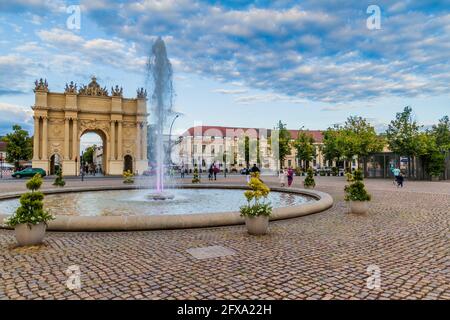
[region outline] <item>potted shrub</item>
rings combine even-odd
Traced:
[[[19,246],[35,245],[40,244],[45,236],[47,222],[53,219],[52,215],[43,209],[43,202],[44,194],[38,191],[42,184],[42,180],[41,175],[37,174],[27,182],[26,186],[30,191],[23,194],[20,198],[20,206],[13,215],[5,220],[6,225],[15,228],[15,236]]]
[[[195,165],[193,175],[192,183],[200,183],[200,181],[198,169],[197,165]]]
[[[249,234],[256,235],[262,235],[267,233],[269,218],[272,212],[271,203],[266,201],[270,191],[269,187],[262,182],[259,178],[259,173],[253,173],[248,184],[250,190],[245,191],[244,194],[248,203],[240,208],[241,216],[245,218],[245,223]]]
[[[314,188],[315,186],[315,181],[313,176],[313,172],[312,168],[308,168],[307,171],[307,175],[303,183],[305,188],[309,189],[310,188]]]
[[[65,186],[65,182],[62,175],[62,170],[59,168],[57,172],[57,176],[53,184],[54,186],[58,186],[62,187]]]
[[[127,170],[123,172],[123,183],[127,184],[131,184],[134,183],[134,174],[129,170]]]
[[[299,167],[297,167],[293,170],[295,171],[295,175],[297,176],[301,176],[302,174],[302,169]]]
[[[367,213],[368,209],[368,203],[371,199],[371,195],[367,191],[363,182],[363,176],[362,171],[358,169],[359,170],[355,170],[352,176],[352,181],[349,185],[345,186],[345,201],[350,201],[350,213],[362,214]]]

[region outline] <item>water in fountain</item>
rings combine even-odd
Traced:
[[[151,100],[152,110],[151,114],[154,117],[156,138],[155,144],[156,162],[156,183],[155,188],[156,192],[149,197],[155,200],[162,200],[173,197],[164,192],[165,178],[164,180],[165,166],[165,158],[163,142],[163,132],[169,116],[173,115],[173,106],[172,102],[173,98],[172,72],[172,66],[168,58],[165,43],[161,38],[158,38],[153,45],[151,54],[149,58],[147,74],[147,79],[151,80],[153,91]]]

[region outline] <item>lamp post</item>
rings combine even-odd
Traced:
[[[171,137],[173,125],[175,121],[175,120],[181,115],[177,114],[172,121],[169,132],[169,140],[168,144],[169,148],[169,160],[170,164],[169,165],[173,164],[172,163],[171,154],[172,148],[171,141]]]
[[[84,154],[84,152],[83,150],[81,156],[80,161],[81,168],[80,169],[81,181],[84,181],[84,156],[83,158]]]

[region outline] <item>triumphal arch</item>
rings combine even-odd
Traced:
[[[80,137],[87,132],[95,132],[103,139],[103,148],[102,165],[104,173],[110,175],[120,175],[125,170],[129,169],[138,174],[142,174],[148,167],[147,152],[147,92],[142,88],[137,90],[136,98],[129,99],[122,96],[123,89],[117,86],[112,88],[110,94],[106,88],[99,85],[95,77],[92,77],[92,81],[87,85],[79,87],[72,82],[66,85],[64,93],[50,92],[46,80],[35,81],[35,103],[32,107],[34,114],[34,124],[33,167],[41,168],[50,173],[54,172],[55,157],[59,160],[64,175],[80,175]]]

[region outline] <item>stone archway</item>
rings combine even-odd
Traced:
[[[127,154],[124,158],[124,171],[129,171],[133,172],[133,160],[132,156]]]
[[[65,93],[57,93],[49,92],[47,81],[41,79],[35,82],[35,103],[32,108],[34,112],[33,167],[44,169],[47,173],[52,165],[52,157],[56,152],[61,158],[61,164],[64,175],[79,175],[80,157],[80,137],[87,132],[96,132],[102,137],[104,148],[104,158],[103,173],[110,175],[121,175],[124,167],[124,154],[130,154],[134,171],[141,175],[147,168],[147,120],[146,91],[142,88],[138,90],[136,98],[123,98],[122,89],[117,86],[111,88],[110,94],[106,88],[99,85],[94,76],[88,85],[83,85],[78,89],[75,83],[66,84]]]
[[[57,174],[58,170],[61,169],[61,158],[59,154],[55,153],[50,158],[49,174],[52,175]]]
[[[90,133],[95,133],[101,138],[102,142],[101,160],[100,163],[101,174],[102,174],[106,175],[111,173],[110,172],[108,164],[108,156],[107,158],[108,150],[108,143],[109,139],[107,133],[101,129],[88,129],[81,131],[78,141],[82,142],[81,141],[82,138],[85,134]],[[79,148],[78,153],[81,160],[81,146],[79,142]],[[96,163],[95,159],[94,158],[94,163]],[[98,157],[98,154],[94,155]]]

